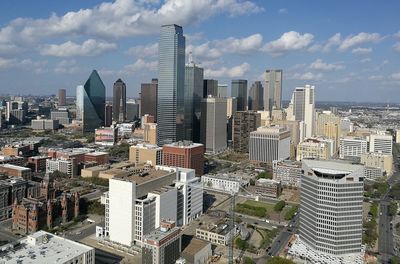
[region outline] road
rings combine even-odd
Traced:
[[[81,198],[85,198],[89,200],[95,200],[100,199],[101,196],[104,192],[98,189],[97,188],[94,192],[88,193],[84,195],[81,196]]]
[[[104,222],[103,221],[98,223],[89,223],[85,221],[83,225],[82,226],[69,231],[65,233],[65,238],[76,241],[79,241],[91,235],[95,234],[96,230],[96,225],[103,226],[104,226]]]

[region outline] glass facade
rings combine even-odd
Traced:
[[[276,108],[277,109],[281,109],[282,91],[282,79],[283,73],[282,75],[283,70],[266,70],[265,76],[264,105],[264,110],[266,111],[270,111],[270,113],[275,106]]]
[[[96,70],[93,71],[83,87],[83,132],[92,132],[99,127],[104,126],[105,116],[105,87],[101,79]]]
[[[124,82],[120,79],[119,79],[114,83],[113,90],[113,99],[112,112],[113,110],[112,117],[113,121],[120,122],[124,122],[126,119],[126,86]]]
[[[236,97],[237,99],[237,111],[246,111],[247,109],[247,80],[232,80],[231,87],[231,97]]]
[[[185,39],[182,28],[177,25],[162,25],[159,46],[159,74],[157,100],[157,121],[158,125],[157,136],[157,141],[158,145],[163,145],[167,143],[175,142],[184,139],[184,95],[185,61]]]
[[[83,93],[84,95],[84,89],[83,85],[78,85],[76,89],[76,119],[78,120],[82,120],[83,116],[83,103],[84,99]]]

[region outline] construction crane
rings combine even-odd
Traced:
[[[236,197],[240,195],[239,194],[240,190],[241,190],[248,194],[245,198],[250,198],[255,200],[257,202],[259,197],[250,192],[241,186],[239,186],[239,191],[235,192],[234,190],[227,191],[221,190],[217,190],[209,188],[204,188],[203,184],[200,183],[202,182],[195,182],[197,183],[192,183],[188,185],[189,187],[209,190],[223,193],[227,195],[229,195],[230,202],[229,213],[229,225],[231,229],[228,244],[228,254],[227,256],[228,260],[228,264],[234,264],[234,256],[233,251],[234,245],[234,241],[235,215],[235,211]]]

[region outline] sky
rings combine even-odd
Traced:
[[[39,1],[11,0],[0,2],[0,94],[37,95],[56,94],[59,88],[65,88],[69,96],[74,96],[77,85],[84,84],[93,69],[97,69],[106,87],[108,96],[112,95],[112,84],[120,77],[126,83],[128,97],[138,97],[141,83],[148,82],[157,77],[159,31],[161,25],[174,23],[182,26],[186,39],[186,53],[192,52],[194,62],[204,68],[205,78],[212,78],[229,85],[232,79],[247,79],[250,84],[257,80],[263,81],[265,69],[283,69],[283,99],[289,99],[295,86],[315,85],[317,101],[348,101],[396,103],[400,102],[400,20],[398,15],[400,1],[392,0],[381,1],[293,0],[120,0],[113,1],[99,0],[43,0]]]

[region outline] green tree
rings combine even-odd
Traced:
[[[393,201],[391,201],[391,202],[388,209],[389,209],[388,212],[389,216],[395,216],[397,213],[398,207],[397,202]]]
[[[274,211],[279,212],[281,212],[284,207],[285,207],[286,203],[284,201],[280,201],[276,203],[274,207]]]
[[[241,250],[246,250],[249,246],[248,242],[244,240],[243,240],[239,237],[237,237],[235,241],[235,243],[236,247],[240,249]]]
[[[272,179],[272,172],[262,172],[258,174],[257,179],[263,178],[268,179]]]
[[[130,145],[127,143],[122,143],[122,144],[111,147],[109,151],[109,155],[113,157],[116,157],[126,159],[129,157],[129,151]]]
[[[298,210],[298,206],[296,205],[297,206],[292,206],[285,214],[284,219],[287,221],[293,219],[293,218],[295,214]]]
[[[292,261],[292,260],[280,257],[272,257],[271,259],[267,260],[266,264],[294,264],[296,263]]]
[[[255,264],[256,263],[252,258],[245,256],[243,259],[243,264]]]
[[[394,256],[390,259],[390,263],[393,264],[400,264],[400,258],[396,256]]]
[[[85,137],[87,141],[85,142],[90,143],[96,142],[95,141],[95,137],[94,133],[87,133],[86,132]]]

